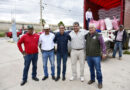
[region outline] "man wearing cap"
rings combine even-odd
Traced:
[[[118,48],[119,50],[119,60],[123,59],[122,58],[122,49],[123,45],[126,41],[127,35],[126,30],[124,30],[124,26],[122,25],[120,25],[119,28],[119,30],[114,33],[115,37],[115,41],[113,53],[113,58],[115,58],[117,50]]]
[[[89,33],[85,36],[86,44],[86,54],[87,58],[86,58],[90,71],[90,82],[89,80],[88,84],[91,84],[95,82],[95,69],[96,71],[96,77],[98,81],[98,88],[101,89],[102,87],[102,80],[103,82],[102,77],[101,66],[100,61],[101,63],[101,58],[104,59],[105,59],[106,55],[106,47],[104,42],[103,37],[96,32],[96,29],[94,24],[90,24],[89,27]]]
[[[49,76],[48,73],[48,69],[47,65],[48,59],[49,59],[51,66],[51,71],[52,79],[55,80],[55,66],[54,62],[55,64],[54,51],[54,41],[55,35],[52,33],[50,31],[49,25],[45,25],[43,29],[44,29],[45,33],[42,33],[40,36],[39,40],[39,44],[41,47],[42,54],[43,62],[44,76],[42,80],[46,80]]]
[[[31,61],[32,63],[32,79],[36,81],[38,81],[40,80],[36,77],[37,73],[37,67],[38,53],[38,47],[39,35],[35,34],[34,35],[34,30],[32,25],[28,25],[28,32],[21,37],[17,44],[18,47],[21,53],[23,54],[24,58],[24,64],[23,77],[23,81],[21,82],[21,86],[25,84],[27,81],[28,76],[28,72],[30,65]],[[25,50],[23,50],[22,45],[23,43],[24,45]]]

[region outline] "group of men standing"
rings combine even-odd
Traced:
[[[61,62],[63,58],[63,64],[62,79],[63,81],[66,80],[66,66],[68,54],[68,41],[72,42],[71,43],[71,60],[72,76],[70,79],[70,81],[76,80],[77,78],[77,62],[79,59],[80,67],[80,79],[82,83],[84,80],[84,70],[85,60],[86,60],[90,69],[90,80],[87,84],[91,84],[95,82],[95,72],[96,70],[96,75],[98,82],[98,88],[102,88],[102,78],[101,65],[100,63],[102,58],[103,60],[106,56],[106,47],[102,36],[97,33],[94,25],[89,25],[89,33],[85,30],[81,30],[78,22],[74,22],[73,25],[73,31],[72,31],[69,33],[65,32],[65,27],[64,25],[60,25],[59,28],[59,32],[55,34],[51,33],[50,30],[49,25],[45,25],[44,27],[44,31],[46,31],[40,35],[40,36],[34,32],[33,26],[31,25],[28,26],[28,32],[19,39],[18,44],[17,44],[20,51],[23,54],[24,58],[24,62],[23,79],[21,85],[24,85],[27,81],[29,67],[31,62],[32,62],[33,67],[32,68],[32,79],[36,81],[40,81],[39,80],[37,77],[37,69],[38,51],[38,47],[39,45],[42,54],[43,64],[44,76],[41,80],[45,80],[49,77],[48,72],[48,66],[47,68],[48,59],[49,59],[51,66],[51,75],[53,80],[57,81],[60,79],[61,67]],[[57,59],[57,77],[55,77],[55,63],[54,44],[57,43],[57,55],[56,53]],[[24,44],[24,46],[25,50],[22,49],[22,44]]]

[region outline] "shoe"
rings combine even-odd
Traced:
[[[70,79],[70,81],[76,80],[76,78],[72,76]]]
[[[80,77],[81,82],[84,82],[84,77]]]
[[[22,86],[28,82],[26,81],[22,81],[21,83],[21,87]]]
[[[103,87],[102,83],[99,83],[98,86],[99,90],[100,89]]]
[[[119,57],[119,60],[122,60],[122,57]]]
[[[66,79],[64,75],[62,79],[64,82]]]
[[[39,80],[37,77],[35,77],[33,78],[32,79],[32,80],[36,81],[40,81]]]
[[[49,76],[44,76],[42,79],[42,80],[46,80],[48,77]]]
[[[54,80],[57,81],[61,78],[59,77],[58,77]]]
[[[55,76],[52,76],[52,79],[55,80]]]
[[[112,56],[112,58],[115,58],[115,56]]]
[[[88,82],[89,85],[95,82],[94,80],[91,80],[89,81]]]

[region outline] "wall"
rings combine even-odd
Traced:
[[[16,27],[17,29],[21,29],[23,24],[24,24],[24,27],[27,28],[27,25],[31,24],[32,25],[33,25],[35,30],[42,30],[42,26],[40,24],[32,23],[26,23],[18,22],[17,24],[16,22]],[[10,29],[12,25],[11,22],[4,21],[0,21],[0,31],[2,32],[6,32],[10,30],[8,29]]]
[[[125,0],[125,8],[124,15],[125,13],[124,18],[124,25],[126,29],[130,29],[130,0]]]

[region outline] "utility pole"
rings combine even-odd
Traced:
[[[42,24],[42,8],[43,8],[42,4],[42,0],[40,0],[40,24]]]

